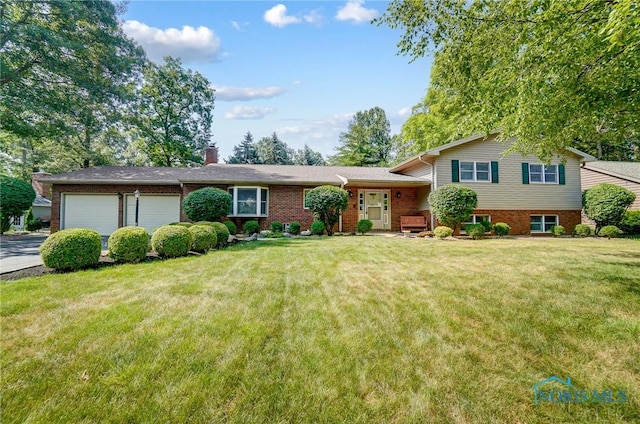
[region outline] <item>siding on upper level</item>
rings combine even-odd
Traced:
[[[640,183],[638,183],[601,172],[585,168],[581,168],[581,172],[582,190],[585,190],[601,183],[608,183],[617,185],[625,188],[635,193],[636,199],[629,208],[631,210],[640,210]]]
[[[479,139],[444,150],[437,156],[435,167],[437,178],[432,189],[452,182],[452,160],[489,162],[498,160],[499,183],[483,182],[462,182],[460,183],[475,190],[478,195],[478,209],[517,210],[532,210],[536,209],[553,210],[581,210],[580,158],[573,153],[567,152],[565,159],[565,184],[523,184],[522,173],[522,163],[542,163],[537,157],[517,154],[503,156],[505,151],[510,146],[510,142],[499,143],[489,139],[485,140]],[[563,158],[554,158],[550,164],[561,164]]]
[[[401,172],[401,174],[419,178],[423,178],[427,180],[432,181],[432,172],[433,166],[431,163],[427,163],[420,161],[416,161],[416,162],[405,168]]]

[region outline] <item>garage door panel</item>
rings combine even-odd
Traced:
[[[145,228],[150,233],[156,228],[166,224],[180,220],[180,196],[176,195],[140,195],[139,202],[138,225]],[[135,218],[136,200],[134,195],[126,195],[126,214],[125,225],[135,225]]]
[[[96,230],[102,235],[109,235],[118,228],[118,195],[68,194],[64,195],[64,203],[63,222],[61,228],[65,229],[72,228],[91,228]]]

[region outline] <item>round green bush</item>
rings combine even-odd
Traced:
[[[39,249],[41,257],[45,266],[59,270],[72,270],[84,268],[98,264],[102,248],[102,244],[100,234],[96,231],[92,229],[82,228],[73,228],[59,231],[49,236],[42,244]]]
[[[608,225],[601,228],[599,233],[597,234],[603,237],[611,238],[615,238],[619,236],[621,232],[616,226],[612,225]]]
[[[145,228],[141,227],[128,226],[120,228],[112,233],[108,240],[108,253],[109,257],[117,261],[126,262],[138,262],[146,258],[149,248],[149,236]]]
[[[565,228],[561,225],[555,225],[550,228],[551,232],[554,237],[560,237],[566,234],[566,232]]]
[[[192,241],[191,250],[204,253],[216,246],[217,242],[217,234],[213,226],[207,225],[194,225],[188,228],[188,229],[192,237]]]
[[[170,225],[183,226],[183,227],[188,228],[192,226],[193,224],[190,222],[175,222],[173,223],[168,224]]]
[[[471,188],[458,184],[448,184],[437,188],[429,194],[428,199],[432,212],[436,217],[440,223],[453,229],[470,217],[477,205],[477,193]]]
[[[260,226],[258,222],[254,220],[250,220],[246,222],[245,223],[243,227],[243,232],[248,235],[252,235],[260,232]]]
[[[640,210],[635,210],[633,211],[626,211],[618,227],[627,235],[636,235],[640,234]]]
[[[188,194],[183,201],[182,205],[186,216],[192,221],[217,221],[225,217],[230,213],[232,205],[232,196],[227,192],[218,188],[206,187],[195,191]]]
[[[187,255],[192,245],[192,238],[191,233],[187,228],[180,226],[165,225],[160,227],[154,231],[151,240],[151,246],[153,250],[161,256],[166,257],[178,257]]]
[[[230,234],[232,235],[236,235],[237,233],[237,227],[234,222],[228,220],[222,222],[227,228],[228,229]]]
[[[228,240],[230,235],[228,228],[222,222],[218,222],[200,221],[202,222],[197,222],[193,225],[207,225],[212,227],[216,232],[217,244],[213,247],[221,248],[228,244]]]
[[[298,222],[291,222],[289,226],[289,230],[290,234],[295,235],[299,235],[301,230],[301,224]]]
[[[445,226],[439,226],[434,229],[434,233],[437,238],[441,239],[452,236],[453,232],[453,229]]]
[[[574,229],[574,233],[576,236],[583,237],[588,237],[592,235],[593,234],[593,230],[592,229],[589,225],[585,224],[577,224]]]
[[[465,226],[465,231],[467,235],[467,236],[471,237],[475,240],[480,239],[484,236],[485,232],[485,227],[483,224],[479,223],[477,224],[469,224]]]
[[[325,226],[323,222],[321,221],[314,221],[311,226],[311,233],[314,235],[323,235],[325,230]]]
[[[599,234],[600,229],[605,226],[613,225],[614,226],[619,224],[623,217],[627,208],[634,202],[636,195],[626,188],[614,184],[602,183],[584,191],[582,195],[582,202],[585,215],[590,219],[596,223],[595,234]]]
[[[491,232],[492,226],[491,222],[487,220],[483,220],[479,223],[483,226],[485,233]]]
[[[366,233],[372,229],[373,225],[372,221],[367,219],[362,219],[357,222],[357,232],[361,232],[359,233],[364,234]]]
[[[501,237],[504,236],[508,235],[511,229],[511,227],[507,224],[502,222],[498,222],[492,226],[492,228],[495,234]]]
[[[277,233],[281,233],[283,230],[283,225],[282,223],[278,221],[273,221],[275,222],[272,222],[270,227],[272,232]]]

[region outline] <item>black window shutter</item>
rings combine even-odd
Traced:
[[[459,182],[459,161],[457,160],[452,160],[451,162],[452,178],[452,182]]]
[[[499,177],[498,166],[498,162],[496,161],[491,161],[491,177],[492,183],[499,183]]]
[[[529,184],[529,163],[522,163],[522,183],[525,184]]]
[[[566,184],[565,173],[565,165],[561,164],[558,165],[559,177],[559,183],[560,185],[564,185]]]

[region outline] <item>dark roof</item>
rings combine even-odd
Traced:
[[[423,179],[389,172],[389,168],[368,167],[273,165],[211,164],[198,168],[140,167],[99,167],[87,168],[62,174],[40,178],[39,181],[61,184],[157,184],[208,183],[233,184],[242,183],[298,185],[316,185],[327,184],[338,185],[351,183],[393,185],[424,185],[430,182]]]
[[[185,169],[181,168],[159,167],[124,167],[101,166],[97,167],[86,168],[66,173],[39,178],[39,181],[61,184],[106,184],[134,184],[143,182],[149,184],[179,184],[178,177]]]
[[[585,168],[605,173],[606,174],[618,177],[627,178],[640,183],[640,162],[631,162],[609,161],[594,161],[585,165]]]

